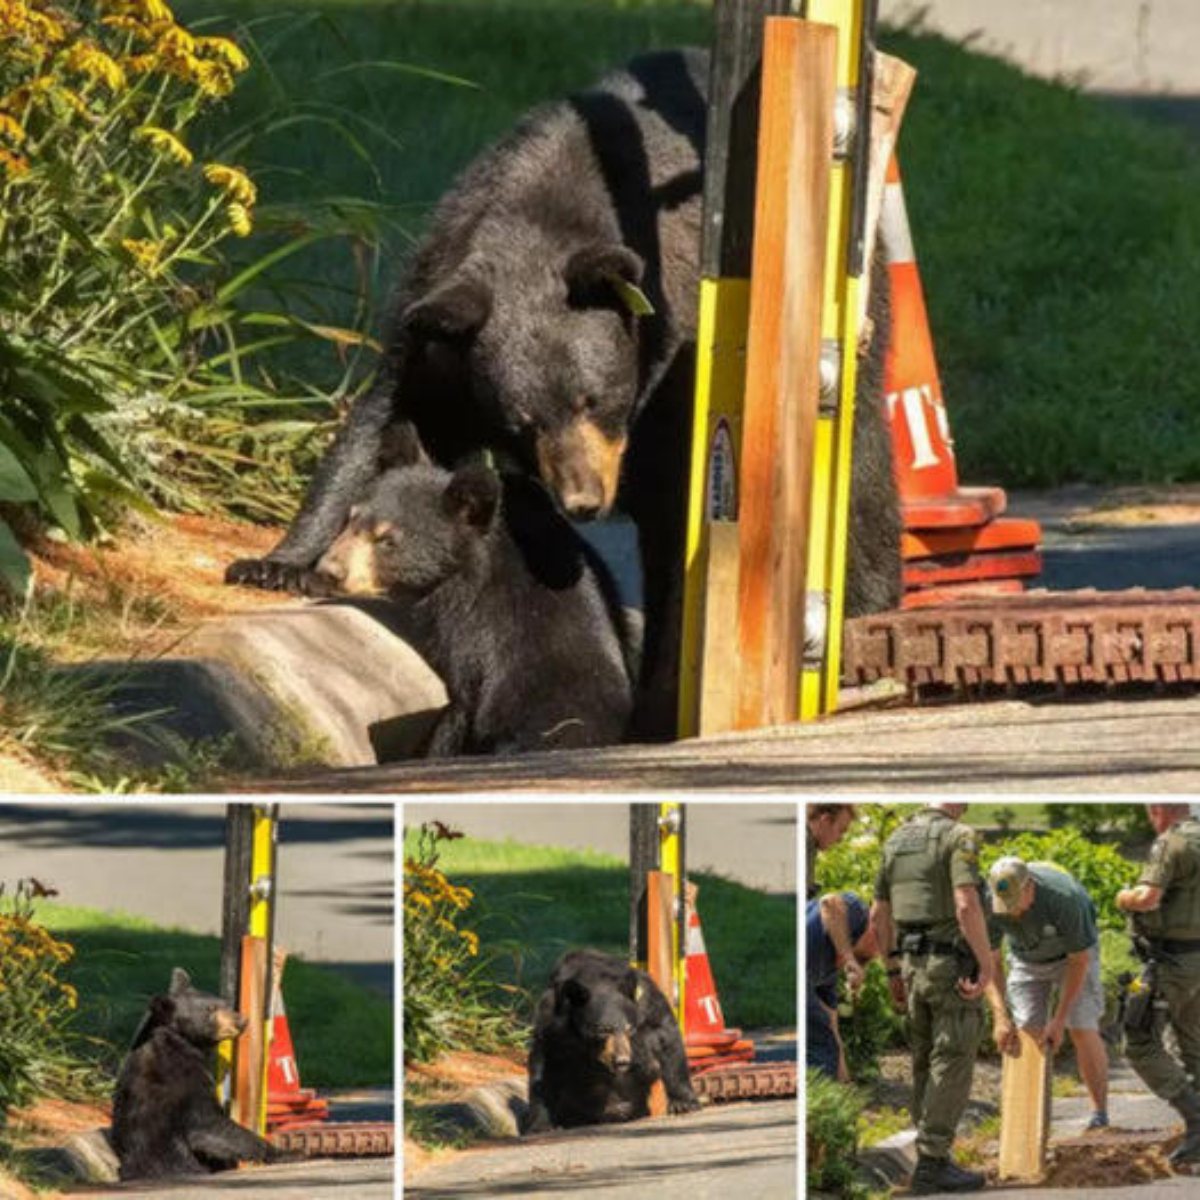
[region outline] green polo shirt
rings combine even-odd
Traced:
[[[1036,963],[1050,962],[1087,949],[1098,943],[1099,937],[1095,907],[1089,894],[1081,884],[1061,868],[1046,863],[1031,863],[1028,870],[1035,884],[1034,899],[1028,910],[1018,918],[993,912],[989,901],[989,927],[1005,940],[1011,953],[1027,962]]]

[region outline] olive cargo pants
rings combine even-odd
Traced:
[[[1200,952],[1174,956],[1172,961],[1161,961],[1158,970],[1158,989],[1167,1006],[1167,1018],[1174,1029],[1178,1040],[1182,1064],[1168,1052],[1164,1043],[1166,1021],[1159,1015],[1147,1029],[1127,1032],[1127,1058],[1150,1090],[1164,1100],[1173,1100],[1188,1088],[1200,1085]]]
[[[983,999],[964,1000],[956,986],[962,971],[953,955],[905,955],[903,973],[907,997],[913,1065],[913,1118],[918,1130],[917,1149],[922,1156],[941,1159],[948,1158],[957,1127],[968,1102],[976,1059],[985,1028]]]

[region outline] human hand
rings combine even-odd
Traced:
[[[849,955],[842,965],[847,985],[851,993],[857,993],[865,981],[865,970],[854,955]]]
[[[1040,1046],[1051,1056],[1056,1054],[1063,1040],[1065,1029],[1065,1019],[1060,1017],[1054,1017],[1042,1032],[1039,1041]]]
[[[1020,1057],[1021,1049],[1020,1038],[1016,1028],[1009,1019],[994,1022],[994,1041],[1001,1054],[1016,1058]]]

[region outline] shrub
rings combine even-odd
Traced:
[[[83,1091],[91,1070],[76,1057],[71,1029],[78,1001],[76,990],[62,978],[63,969],[75,953],[71,944],[57,939],[34,920],[36,882],[22,879],[10,893],[0,883],[0,1118],[7,1109],[23,1106],[44,1095],[70,1096]]]
[[[856,996],[851,997],[843,978],[838,981],[842,999],[839,1008],[839,1030],[850,1075],[857,1082],[867,1082],[879,1075],[879,1055],[904,1044],[904,1016],[894,1008],[882,962],[874,961],[868,965],[864,985]]]
[[[281,444],[289,452],[313,433],[307,411],[285,404],[273,380],[250,381],[248,360],[262,349],[299,337],[316,336],[359,347],[366,341],[349,331],[318,328],[279,313],[242,311],[237,298],[266,268],[325,235],[308,228],[235,273],[223,255],[223,242],[247,236],[256,222],[257,187],[245,171],[226,162],[204,161],[192,136],[199,117],[230,93],[249,59],[230,38],[194,35],[176,21],[164,0],[1,0],[0,5],[0,450],[0,505],[31,510],[72,539],[94,534],[113,506],[227,507],[230,491],[249,515],[284,516],[280,480],[294,477],[288,470],[262,471],[255,488],[237,487],[239,476]],[[0,514],[0,579],[19,593],[29,574],[10,523]]]
[[[1136,803],[1099,804],[1095,803],[1055,803],[1044,805],[1051,828],[1074,828],[1090,839],[1105,830],[1115,830],[1129,836],[1152,836],[1153,832],[1144,804]]]
[[[819,1071],[811,1069],[807,1071],[806,1102],[807,1186],[810,1192],[821,1191],[851,1200],[858,1200],[868,1195],[868,1189],[857,1178],[856,1157],[858,1146],[858,1123],[866,1100],[854,1087],[838,1083]]]
[[[478,933],[460,925],[475,896],[469,888],[452,884],[438,867],[440,842],[463,836],[436,821],[419,827],[412,853],[405,857],[403,919],[404,947],[404,1061],[426,1062],[451,1049],[491,1050],[511,1043],[515,1029],[512,1008],[497,1002],[496,989],[485,976],[490,958],[481,954]]]

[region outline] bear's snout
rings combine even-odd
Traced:
[[[625,436],[610,437],[589,419],[582,418],[553,433],[538,433],[536,441],[537,461],[542,480],[555,495],[566,513],[576,519],[589,520],[604,516],[615,500],[626,442]]]
[[[219,1009],[216,1015],[216,1028],[217,1040],[221,1041],[239,1038],[248,1025],[248,1018],[232,1009]]]
[[[632,1046],[628,1031],[618,1031],[606,1035],[601,1049],[601,1061],[612,1071],[619,1072],[628,1070],[632,1064]]]
[[[381,591],[376,564],[376,549],[373,539],[367,531],[350,527],[342,532],[319,561],[316,568],[318,574],[325,576],[334,582],[341,593],[348,595],[378,595]]]

